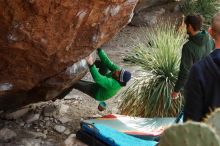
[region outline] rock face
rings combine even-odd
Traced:
[[[175,1],[177,0],[139,0],[139,1],[136,7],[134,13],[135,11],[134,16],[130,24],[134,26],[154,26],[157,22],[160,17],[165,13],[165,9],[157,8],[158,6],[170,3]]]
[[[162,8],[158,10],[149,11],[151,12],[142,11],[136,14],[133,18],[130,24],[136,26],[153,26],[157,24],[159,17],[161,17],[161,15],[165,13],[165,9]]]
[[[138,0],[54,0],[26,0],[28,1],[18,0],[14,1],[2,0],[0,7],[0,93],[0,109],[16,108],[15,107],[42,100],[49,100],[55,98],[62,92],[84,76],[87,71],[86,63],[83,59],[93,51],[111,38],[124,26],[131,20],[134,8]]]
[[[138,13],[144,9],[155,6],[161,5],[167,3],[177,1],[175,0],[139,0],[139,1],[135,9],[135,13]]]

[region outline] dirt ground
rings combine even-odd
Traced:
[[[114,97],[107,101],[107,110],[103,112],[99,112],[97,108],[98,102],[86,95],[76,90],[72,90],[65,98],[54,101],[43,102],[31,105],[23,108],[13,113],[8,114],[7,120],[0,119],[0,129],[5,129],[0,131],[0,146],[87,146],[76,139],[76,132],[80,129],[80,120],[87,119],[93,117],[100,117],[107,114],[119,113],[118,106],[122,100],[118,95],[127,88],[125,88]],[[113,38],[107,43],[102,46],[102,47],[106,52],[113,62],[131,71],[133,78],[137,73],[139,68],[126,65],[123,61],[123,57],[132,49],[133,44],[135,44],[137,38],[142,38],[146,33],[142,30],[147,28],[145,27],[138,27],[126,26]],[[88,80],[92,80],[90,73],[89,73],[82,79]],[[133,81],[131,79],[130,83]]]

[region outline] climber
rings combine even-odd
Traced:
[[[106,104],[104,101],[112,97],[124,86],[126,86],[127,82],[131,79],[131,74],[130,72],[123,69],[116,65],[110,60],[106,54],[103,49],[99,48],[97,50],[100,60],[98,60],[94,61],[93,57],[90,55],[86,58],[87,64],[88,62],[90,72],[93,78],[94,82],[87,81],[81,80],[74,85],[74,88],[79,90],[95,99],[95,100],[100,101],[98,108],[101,112],[102,111],[106,109]],[[99,70],[96,69],[99,68]]]

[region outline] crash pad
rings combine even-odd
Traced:
[[[101,145],[99,142],[99,145],[104,146],[156,146],[157,142],[155,141],[149,140],[145,140],[134,137],[118,131],[110,127],[100,124],[90,124],[82,123],[82,130],[81,132],[87,133],[92,136],[90,138],[90,140],[87,139],[87,144],[91,145],[92,139],[97,139],[95,140],[100,141],[104,144]],[[94,140],[93,143],[94,145]]]
[[[129,135],[130,135],[144,139],[151,139],[155,137],[157,137],[163,132],[165,128],[175,123],[176,123],[176,118],[171,117],[161,118],[143,118],[126,116],[122,115],[112,114],[111,115],[107,115],[100,118],[85,120],[82,122],[89,124],[99,124],[104,125],[113,129]]]

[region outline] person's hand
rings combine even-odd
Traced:
[[[178,98],[180,93],[178,92],[173,91],[171,95],[172,99],[177,99]]]
[[[86,56],[86,61],[88,65],[93,65],[94,64],[94,60],[92,56],[92,54],[90,54],[87,58]]]

